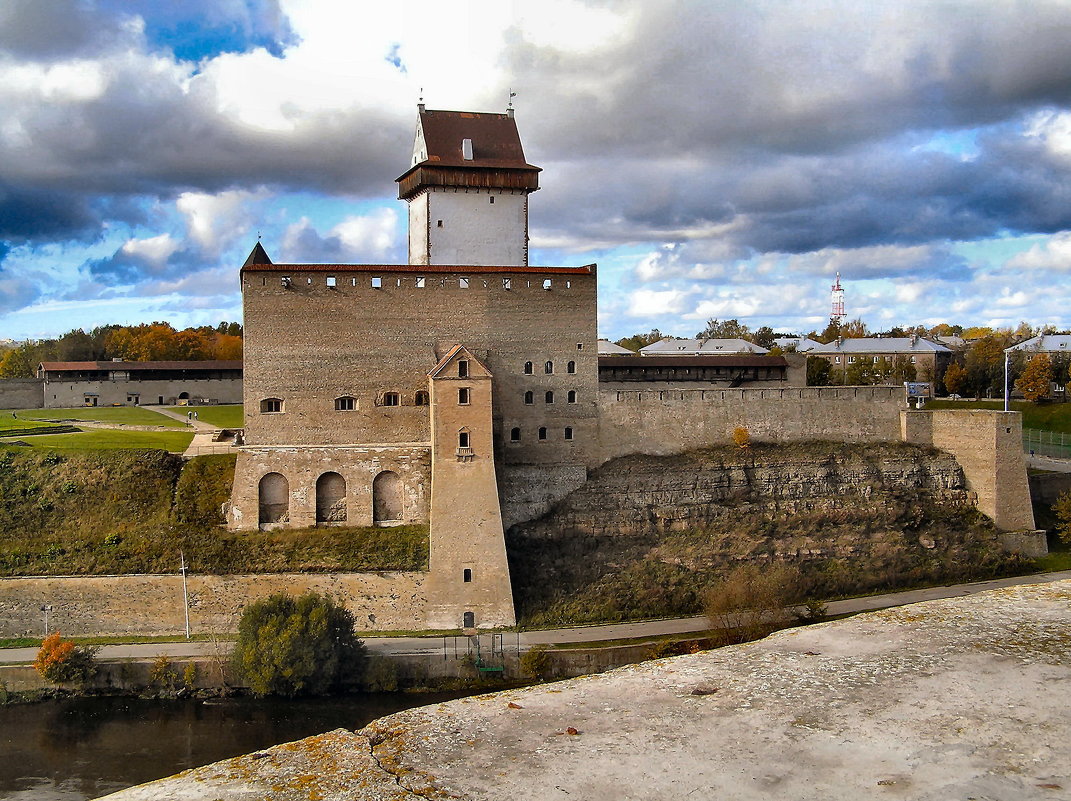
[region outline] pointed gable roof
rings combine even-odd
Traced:
[[[480,372],[475,372],[470,369],[469,378],[488,376],[489,377],[493,374],[482,361],[478,359],[464,346],[459,344],[452,347],[428,373],[429,378],[439,378],[448,366],[463,358],[468,359],[480,368]]]
[[[258,239],[243,265],[243,269],[257,265],[272,265],[271,260],[262,246]]]

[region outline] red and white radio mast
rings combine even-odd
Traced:
[[[844,291],[841,286],[838,272],[836,275],[836,279],[832,287],[831,298],[832,296],[831,320],[840,323],[845,316],[844,305]]]

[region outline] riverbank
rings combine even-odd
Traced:
[[[598,676],[466,699],[387,716],[357,731],[343,729],[208,766],[109,796],[112,801],[269,797],[276,801],[355,798],[408,799],[423,797],[542,799],[559,793],[586,799],[732,797],[747,801],[771,798],[865,798],[888,793],[904,799],[985,797],[1056,798],[1071,782],[1071,707],[1053,701],[1054,689],[1071,680],[1071,581],[1008,588],[859,615],[849,619],[784,631],[758,642],[641,664]]]

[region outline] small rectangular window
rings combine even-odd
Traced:
[[[469,278],[465,277],[461,277],[459,280],[459,287],[465,289],[469,288]]]
[[[548,290],[552,289],[552,279],[544,279],[542,283],[542,287],[544,290]]]
[[[568,441],[573,440],[573,429],[570,427],[566,427],[564,430],[564,439]]]
[[[310,276],[308,277],[307,278],[307,285],[312,285],[313,281],[312,277]]]
[[[375,289],[382,288],[382,277],[371,277],[371,287]]]
[[[336,288],[337,284],[335,276],[328,276],[326,279],[326,283],[327,287],[332,288]]]
[[[439,219],[438,221],[437,219],[437,227],[439,228],[443,228],[443,220]]]
[[[470,402],[470,389],[465,387],[458,389],[458,401],[459,405],[468,405]]]
[[[458,377],[463,378],[468,377],[469,373],[469,365],[468,360],[458,360]]]
[[[416,288],[425,288],[425,278],[422,276],[415,278],[415,284]]]
[[[565,283],[565,288],[567,289],[571,288],[571,282],[570,280],[566,280]]]
[[[505,290],[510,290],[512,287],[511,278],[502,278],[502,288]]]
[[[582,350],[583,348],[583,343],[577,343],[576,348],[577,346],[577,350]]]
[[[472,582],[472,569],[468,568],[463,569],[463,580],[466,584]]]
[[[357,281],[356,277],[351,277],[351,286],[357,287]]]

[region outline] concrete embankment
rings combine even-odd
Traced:
[[[356,732],[340,730],[194,770],[108,797],[117,801],[184,799],[411,799],[432,797],[538,799],[568,796],[587,799],[768,798],[1062,798],[1071,784],[1071,712],[1060,690],[1071,678],[1071,581],[1027,585],[865,614],[846,620],[781,632],[760,642],[640,664],[597,676],[471,698],[385,717]]]

